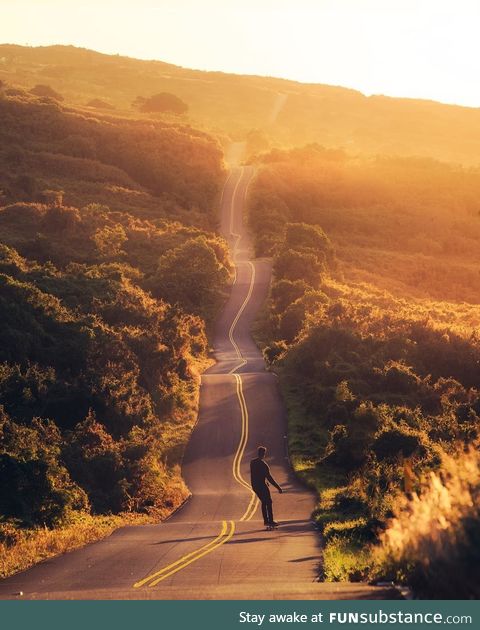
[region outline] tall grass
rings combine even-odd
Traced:
[[[39,562],[59,554],[67,552],[110,535],[115,529],[127,525],[138,525],[154,521],[152,516],[131,513],[105,516],[93,516],[86,514],[79,516],[75,522],[65,527],[53,529],[40,528],[21,530],[7,524],[0,524],[0,578],[4,578],[30,567]]]
[[[410,585],[416,596],[421,598],[452,599],[480,598],[480,453],[472,449],[465,453],[453,458],[446,455],[440,473],[431,472],[425,480],[419,494],[414,494],[411,499],[404,498],[397,503],[396,513],[380,540],[380,547],[375,550],[372,577],[392,580]]]

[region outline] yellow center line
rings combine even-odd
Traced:
[[[234,205],[235,199],[240,183],[243,178],[245,170],[242,166],[240,176],[237,181],[232,194],[230,210],[230,235],[237,237],[237,241],[235,242],[234,249],[233,247],[235,253],[238,242],[240,235],[233,232],[234,226]]]
[[[246,403],[243,390],[243,382],[240,374],[234,374],[237,383],[237,387],[236,391],[241,411],[242,425],[242,429],[240,441],[235,456],[233,464],[233,474],[235,479],[251,493],[250,501],[245,512],[239,520],[244,521],[251,520],[258,506],[258,500],[250,485],[244,479],[241,472],[241,463],[248,439],[249,419],[248,409]]]
[[[253,292],[256,274],[255,265],[250,261],[247,262],[251,269],[251,274],[248,292],[229,329],[229,339],[234,349],[238,359],[241,361],[238,365],[231,369],[228,373],[231,374],[247,364],[247,362],[234,338],[234,331],[239,320],[242,314],[251,298]],[[238,179],[231,198],[230,219],[230,235],[236,237],[233,249],[233,259],[235,266],[235,274],[233,286],[236,284],[238,277],[238,270],[235,262],[238,245],[242,235],[234,232],[234,209],[237,192],[240,183],[246,170],[242,167],[241,175]],[[250,182],[248,182],[245,190],[244,197],[245,197]]]
[[[138,582],[134,584],[134,588],[139,588],[150,582],[150,586],[154,586],[171,575],[184,568],[215,549],[229,540],[233,536],[235,525],[233,521],[229,521],[230,530],[227,535],[227,521],[223,521],[220,534],[213,540],[199,548],[183,556],[176,561],[164,567],[160,570],[150,575]]]
[[[232,465],[233,476],[239,484],[250,490],[250,487],[241,474],[240,465],[248,438],[248,421],[243,406],[241,396],[241,387],[242,383],[239,374],[234,375],[236,382],[236,393],[240,404],[241,414],[241,436],[234,458]]]
[[[229,531],[224,535],[217,537],[216,542],[212,543],[211,547],[205,549],[204,551],[198,550],[195,556],[168,572],[164,574],[150,583],[150,587],[153,587],[163,580],[167,578],[208,554],[214,551],[227,542],[233,537],[235,530],[235,522],[232,520],[229,521]],[[226,521],[222,522],[226,525]]]
[[[227,185],[231,178],[233,173],[234,172],[230,171],[226,180],[223,186],[220,199],[220,208],[223,204],[224,200],[225,192]]]
[[[251,494],[250,500],[246,510],[239,521],[246,521],[251,519],[255,513],[258,506],[258,500],[250,485],[246,482],[241,473],[241,463],[248,439],[248,435],[249,415],[243,391],[243,384],[241,376],[235,373],[237,370],[249,363],[244,357],[234,337],[234,332],[240,318],[251,298],[254,287],[256,275],[256,270],[254,264],[250,261],[248,261],[251,271],[249,287],[247,294],[230,327],[229,332],[229,339],[240,362],[240,363],[229,371],[229,374],[234,374],[236,381],[236,391],[241,412],[241,435],[239,444],[232,464],[233,470],[233,475],[237,482],[248,490]],[[235,263],[237,250],[241,235],[234,233],[234,207],[237,190],[246,170],[242,168],[241,174],[234,189],[231,201],[230,224],[230,235],[236,237],[233,250],[233,259]],[[235,264],[235,275],[234,284],[237,282],[238,276],[237,264]]]
[[[152,587],[205,556],[227,542],[233,537],[235,530],[235,522],[231,519],[227,525],[227,521],[222,521],[222,527],[219,535],[207,544],[183,556],[171,564],[135,583],[133,588],[139,588],[148,584]],[[258,506],[258,500],[250,485],[246,482],[241,473],[241,463],[248,439],[249,414],[244,395],[242,377],[238,374],[234,374],[236,382],[236,392],[241,412],[241,436],[232,465],[233,475],[236,481],[250,492],[251,496],[248,506],[240,521],[246,521],[251,520]],[[248,260],[248,264],[251,268],[251,277],[248,292],[229,329],[229,339],[241,363],[228,373],[232,374],[238,369],[247,364],[233,335],[236,326],[252,295],[255,281],[255,267],[252,262]],[[238,188],[245,172],[243,168],[234,189],[231,202],[230,229],[231,235],[237,237],[233,250],[234,263],[237,248],[241,235],[233,233],[234,221],[234,203]],[[237,265],[235,265],[235,276],[233,285],[237,282]],[[226,183],[222,192],[222,203]]]
[[[241,363],[230,370],[229,374],[235,373],[233,372],[247,364],[247,362],[234,338],[234,332],[237,324],[248,303],[250,300],[253,292],[256,274],[255,267],[251,261],[247,261],[251,269],[251,275],[249,287],[247,294],[230,327],[229,332],[229,339],[235,350],[237,356],[241,361]]]

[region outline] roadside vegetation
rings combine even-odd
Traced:
[[[146,61],[67,46],[24,47],[15,45],[0,45],[0,80],[66,102],[77,108],[87,108],[102,113],[114,106],[116,115],[126,118],[163,118],[166,111],[171,118],[186,117],[197,127],[214,130],[220,135],[237,140],[247,140],[249,153],[273,147],[292,147],[315,141],[329,148],[346,147],[353,153],[430,157],[463,164],[477,165],[480,148],[480,113],[477,108],[458,107],[425,100],[393,98],[377,95],[367,96],[355,90],[330,85],[308,84],[268,77],[248,76],[193,70],[158,61]]]
[[[120,524],[162,519],[189,494],[180,476],[180,462],[196,416],[199,374],[209,363],[208,333],[232,275],[225,242],[216,235],[215,209],[224,175],[221,145],[204,129],[213,129],[222,142],[244,139],[260,170],[249,195],[249,219],[258,255],[274,257],[274,282],[258,331],[268,363],[278,373],[288,407],[290,451],[294,468],[319,493],[315,517],[324,541],[322,577],[327,580],[393,580],[410,585],[420,597],[478,597],[479,467],[480,266],[479,110],[422,101],[370,97],[342,88],[189,70],[163,63],[135,60],[64,46],[33,48],[0,45],[0,395],[0,575],[7,575],[39,560],[106,535]],[[323,143],[287,149],[311,141]]]
[[[318,504],[314,515],[324,542],[322,577],[327,580],[393,580],[411,585],[421,597],[470,597],[475,589],[468,579],[457,584],[458,571],[478,579],[475,542],[480,524],[476,505],[480,419],[479,369],[480,361],[478,274],[470,273],[478,263],[478,251],[473,245],[480,229],[476,192],[480,186],[480,174],[441,164],[389,159],[364,160],[313,146],[289,152],[274,152],[264,156],[249,198],[249,221],[256,238],[257,253],[274,256],[274,276],[268,307],[259,326],[266,359],[279,376],[289,410],[289,444],[292,463],[299,475],[318,492]],[[410,271],[426,269],[419,282]],[[419,251],[418,243],[425,243],[429,254]]]
[[[6,89],[0,102],[3,124],[0,131],[0,320],[0,574],[4,576],[37,561],[105,535],[122,524],[160,520],[181,504],[189,494],[180,474],[181,457],[197,416],[199,373],[210,363],[207,330],[225,296],[232,273],[225,242],[215,234],[215,208],[223,177],[222,154],[214,139],[185,125],[159,121],[150,123],[89,116],[62,105],[51,97]]]

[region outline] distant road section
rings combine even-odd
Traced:
[[[277,119],[279,114],[283,108],[287,100],[288,95],[284,93],[278,93],[276,97],[272,111],[269,118],[268,123],[271,125],[275,123]]]

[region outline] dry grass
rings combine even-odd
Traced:
[[[433,328],[440,330],[451,331],[468,338],[480,327],[480,305],[463,302],[459,302],[421,298],[402,297],[395,293],[380,286],[375,282],[343,282],[327,277],[322,288],[331,297],[338,300],[346,300],[353,305],[363,305],[367,312],[380,318],[394,313],[397,318],[408,320],[428,321]]]
[[[397,502],[396,515],[381,538],[381,546],[374,551],[375,568],[372,576],[392,579],[412,585],[417,596],[440,598],[476,598],[480,596],[478,559],[479,553],[478,542],[480,535],[480,454],[474,449],[456,458],[446,456],[440,473],[431,472],[424,482],[422,492],[409,500],[405,498]]]
[[[158,521],[156,517],[146,515],[124,514],[109,516],[91,516],[86,514],[81,516],[73,523],[65,527],[52,530],[44,528],[21,530],[6,526],[0,526],[0,535],[4,540],[0,545],[0,577],[4,578],[30,567],[46,559],[75,549],[109,536],[115,529],[128,525],[138,525]]]

